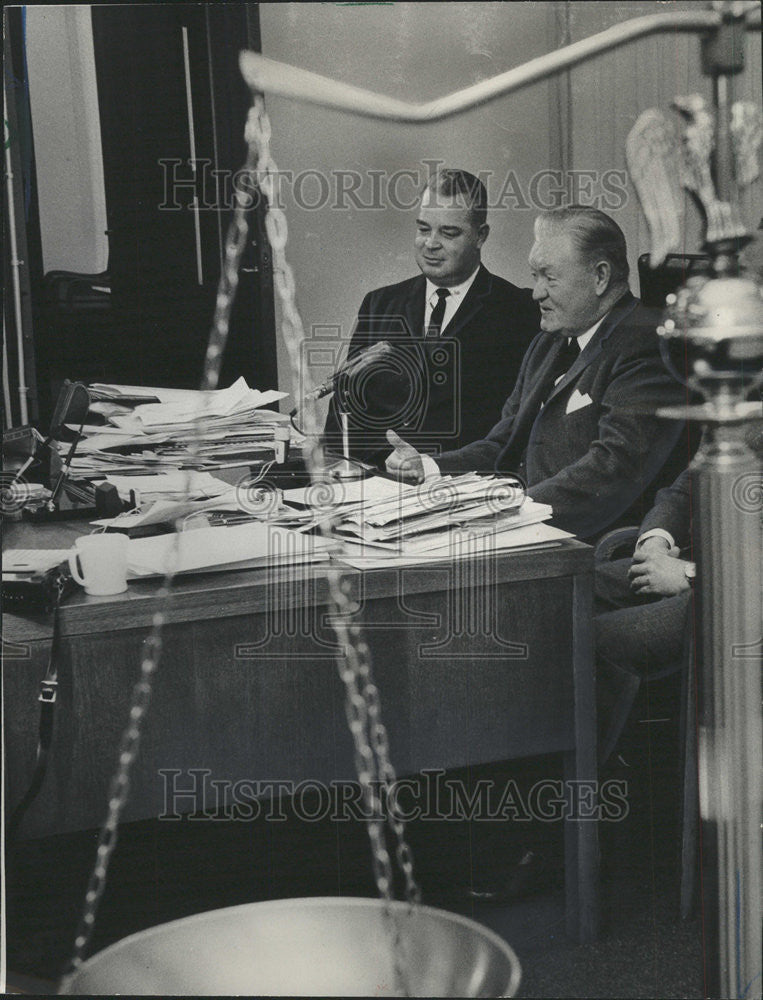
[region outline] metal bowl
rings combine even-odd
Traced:
[[[514,996],[520,982],[520,964],[512,949],[490,930],[462,916],[429,907],[394,902],[387,911],[379,899],[320,897],[269,901],[206,912],[137,933],[109,947],[83,964],[61,991],[75,995],[120,994],[149,995],[396,996],[483,997]],[[393,941],[397,934],[403,977],[396,975]]]

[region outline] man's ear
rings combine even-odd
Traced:
[[[606,293],[610,286],[611,282],[611,266],[609,262],[605,260],[600,260],[594,265],[595,279],[595,289],[597,296],[601,297]]]
[[[483,223],[478,229],[478,239],[477,243],[479,249],[483,246],[488,237],[490,231],[490,227],[487,223]]]

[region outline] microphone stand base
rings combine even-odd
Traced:
[[[340,461],[328,470],[331,478],[342,480],[352,480],[364,478],[366,474],[365,470],[345,459]]]

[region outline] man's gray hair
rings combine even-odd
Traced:
[[[571,205],[541,212],[535,220],[536,234],[539,227],[549,227],[569,234],[577,248],[589,264],[593,264],[603,259],[610,263],[612,285],[627,284],[629,273],[626,240],[621,228],[610,216],[598,209],[581,205]]]

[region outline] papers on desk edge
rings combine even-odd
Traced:
[[[44,573],[67,560],[71,550],[67,549],[8,549],[3,552],[3,559],[2,572],[13,576],[37,573]]]
[[[132,490],[143,497],[149,496],[164,499],[186,499],[199,497],[212,498],[231,493],[231,485],[208,473],[192,470],[166,469],[153,475],[136,475],[128,476],[112,474],[105,474],[105,481],[115,486],[123,499],[128,499]]]
[[[541,549],[557,546],[574,535],[540,521],[508,527],[493,524],[493,530],[475,531],[474,527],[464,529],[458,526],[438,539],[428,538],[417,543],[406,543],[401,551],[373,544],[365,545],[343,540],[342,551],[338,558],[344,563],[358,569],[368,569],[419,565],[423,562],[439,562],[523,548]]]
[[[537,503],[526,496],[520,482],[513,477],[480,476],[474,472],[456,476],[442,476],[412,488],[381,481],[377,487],[373,479],[369,481],[369,497],[361,503],[340,508],[338,523],[331,529],[334,536],[341,539],[350,558],[374,559],[387,558],[429,557],[435,551],[439,558],[462,557],[472,551],[487,551],[519,544],[513,534],[520,528],[547,520],[552,516],[552,506]],[[557,540],[552,537],[532,537],[532,544]]]
[[[169,524],[181,519],[187,519],[209,511],[237,511],[242,510],[240,500],[234,488],[228,487],[224,493],[199,499],[158,499],[144,510],[127,511],[111,518],[104,518],[92,521],[93,525],[129,531],[154,525]]]
[[[314,506],[320,509],[340,508],[361,505],[365,510],[383,501],[394,500],[399,504],[403,496],[418,493],[420,487],[403,484],[397,481],[378,476],[346,482],[322,482],[314,483],[307,487],[284,490],[284,500],[288,503],[303,506]]]
[[[255,568],[264,568],[326,562],[338,544],[321,536],[310,536],[281,527],[260,523],[249,523],[228,527],[203,528],[153,537],[128,540],[128,580],[165,576],[172,563],[177,574]],[[4,552],[4,572],[11,574],[38,572],[51,568],[66,560],[73,549],[49,550],[13,550]]]
[[[128,546],[128,579],[133,580],[147,577],[164,576],[172,565],[177,574],[196,572],[274,567],[326,561],[336,544],[322,537],[309,536],[287,529],[261,523],[248,523],[229,527],[202,528],[155,537],[130,540]]]

